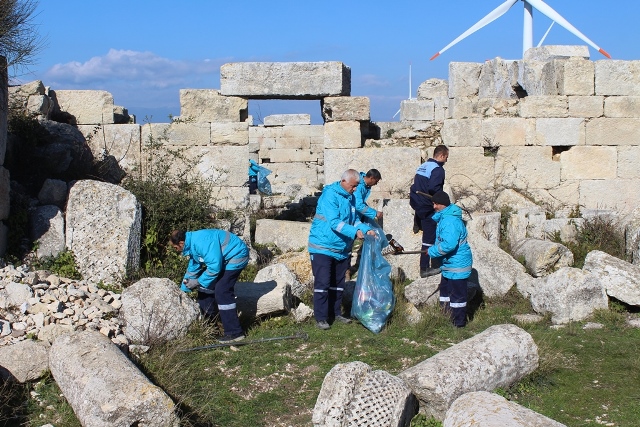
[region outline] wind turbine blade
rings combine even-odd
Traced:
[[[560,25],[608,58],[611,58],[610,55],[598,46],[583,34],[572,25],[558,13],[553,9],[541,0],[526,0],[539,11]]]
[[[431,59],[432,60],[447,50],[451,47],[471,34],[497,19],[509,10],[518,0],[506,0],[504,3],[496,8],[483,18],[462,34],[457,38],[434,55]]]
[[[537,47],[540,47],[546,38],[551,29],[555,23],[555,21],[552,21],[551,25],[549,27],[538,44]]]

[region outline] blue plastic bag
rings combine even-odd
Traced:
[[[262,166],[258,166],[258,175],[257,173],[258,180],[257,185],[260,192],[266,195],[272,195],[271,185],[267,177],[271,172],[270,170]]]
[[[373,228],[377,236],[365,235],[359,269],[354,292],[351,312],[351,316],[359,320],[366,328],[375,333],[379,333],[385,324],[395,305],[395,296],[390,278],[391,266],[383,257],[381,251],[386,239],[380,228]]]

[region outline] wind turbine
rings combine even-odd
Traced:
[[[412,100],[412,89],[411,85],[412,81],[411,67],[411,63],[410,61],[409,68],[409,100]],[[393,116],[392,118],[395,118],[401,111],[401,107]]]
[[[611,58],[609,54],[590,40],[553,9],[541,0],[507,0],[496,8],[457,38],[434,55],[431,59],[432,60],[463,39],[500,17],[519,1],[524,3],[523,51],[523,59],[525,51],[533,46],[533,13],[532,8],[534,7],[543,14],[566,29],[605,56]]]

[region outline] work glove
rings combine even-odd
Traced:
[[[189,292],[199,287],[199,283],[197,279],[184,279],[181,285],[181,290],[185,292]]]

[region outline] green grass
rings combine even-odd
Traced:
[[[491,325],[512,322],[512,314],[532,312],[528,302],[514,290],[502,298],[490,300],[481,305],[466,329],[456,329],[434,308],[423,310],[423,322],[414,326],[408,324],[401,313],[403,302],[398,304],[387,326],[377,335],[358,324],[336,324],[328,331],[318,330],[312,321],[297,325],[287,316],[273,318],[251,326],[249,339],[292,335],[300,331],[306,332],[310,339],[273,341],[241,347],[182,352],[177,351],[213,343],[220,332],[216,325],[195,322],[186,338],[153,349],[135,362],[152,381],[163,388],[177,402],[183,426],[308,426],[323,379],[329,370],[338,363],[361,361],[395,375],[450,346],[483,331]],[[540,365],[538,370],[507,390],[496,390],[502,395],[568,426],[598,426],[597,420],[611,422],[617,427],[636,426],[640,415],[640,392],[637,387],[640,382],[640,330],[627,327],[624,322],[626,314],[622,305],[612,303],[613,310],[598,311],[591,320],[605,323],[604,329],[582,330],[583,323],[575,323],[560,329],[552,329],[548,319],[536,325],[519,325],[531,334],[539,347]],[[40,394],[57,409],[57,414],[29,399],[19,425],[38,426],[50,422],[58,427],[79,426],[52,379],[45,379],[40,386]],[[441,423],[418,415],[412,423],[413,427],[438,427]]]

